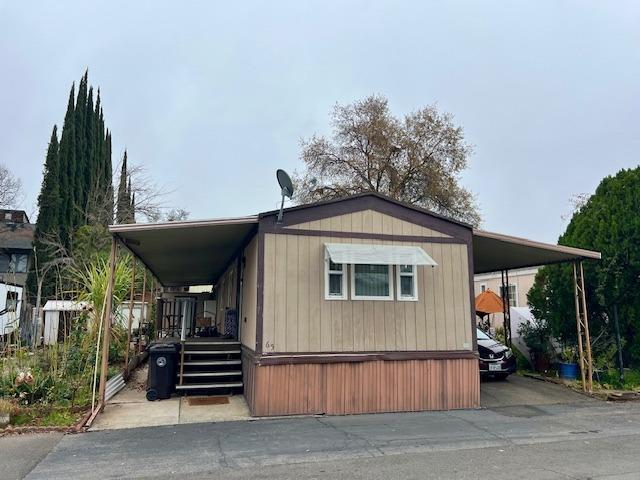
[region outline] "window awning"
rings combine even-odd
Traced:
[[[325,246],[330,259],[335,263],[340,264],[371,264],[394,265],[425,265],[436,266],[437,264],[422,248],[413,246],[377,245],[353,244],[341,244],[327,243]]]

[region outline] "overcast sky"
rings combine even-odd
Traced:
[[[432,103],[453,114],[476,150],[461,181],[477,194],[486,229],[554,242],[565,227],[571,194],[593,192],[602,177],[638,165],[640,145],[640,2],[606,1],[376,1],[171,2],[109,1],[96,8],[88,2],[36,2],[0,0],[0,160],[24,181],[25,209],[34,213],[46,149],[53,124],[61,126],[70,86],[88,67],[90,83],[101,89],[107,125],[113,132],[114,165],[126,147],[130,161],[147,166],[157,182],[173,190],[166,203],[190,210],[192,218],[243,215],[276,208],[279,197],[275,169],[299,170],[300,138],[329,131],[328,114],[335,102],[348,103],[374,93],[385,94],[397,116]]]

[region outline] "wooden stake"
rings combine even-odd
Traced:
[[[133,313],[135,286],[136,261],[134,257],[133,260],[131,281],[130,294],[129,305],[128,328],[127,338],[126,343],[125,358],[124,367],[125,376],[128,376],[129,357],[130,349],[131,336]]]
[[[136,354],[140,354],[140,346],[142,334],[142,326],[144,325],[144,321],[146,317],[146,312],[145,308],[147,308],[145,303],[146,299],[146,281],[147,273],[146,269],[143,269],[143,275],[142,298],[142,303],[140,319],[139,323],[139,327],[137,343],[135,349]]]
[[[100,405],[104,406],[105,402],[106,380],[107,382],[109,349],[111,328],[111,320],[113,304],[113,293],[115,278],[115,268],[117,257],[117,240],[113,236],[111,247],[109,263],[108,281],[106,295],[107,300],[105,308],[103,331],[102,358],[99,391],[98,397]]]
[[[149,326],[151,322],[151,317],[152,305],[154,294],[153,296],[155,285],[155,280],[152,276],[151,281],[150,291],[149,305],[145,314],[147,326],[147,339],[146,345],[147,347],[151,340],[149,333]]]
[[[583,308],[583,323],[587,357],[588,377],[588,390],[591,394],[593,387],[592,381],[593,377],[592,356],[590,338],[589,325],[585,290],[584,277],[583,262],[580,260],[580,271],[581,293]]]
[[[579,356],[580,368],[583,392],[587,390],[586,383],[585,365],[584,352],[582,340],[582,323],[580,305],[579,284],[576,263],[575,261],[573,264],[574,289],[576,316],[576,320],[577,336]]]

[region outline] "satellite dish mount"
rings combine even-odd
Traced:
[[[281,188],[281,192],[282,198],[280,209],[278,213],[277,220],[277,224],[282,222],[285,197],[291,199],[294,192],[294,188],[291,179],[287,173],[281,169],[276,170],[276,176],[279,184]]]

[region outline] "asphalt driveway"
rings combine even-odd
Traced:
[[[573,391],[566,387],[543,381],[517,375],[512,375],[504,380],[482,379],[481,384],[481,407],[491,409],[521,406],[564,405],[591,404],[598,401]]]

